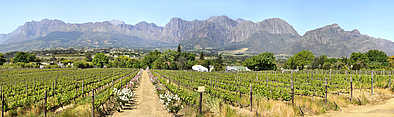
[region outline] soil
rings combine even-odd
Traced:
[[[136,104],[129,104],[133,107],[132,108],[128,108],[123,110],[120,111],[122,112],[117,112],[113,114],[113,117],[169,117],[173,116],[173,115],[166,111],[164,105],[160,104],[159,98],[155,91],[155,87],[150,80],[147,71],[143,71],[143,72],[139,87],[137,88],[135,93],[136,93],[135,101],[133,102]]]
[[[325,113],[326,114],[319,115],[316,117],[394,117],[394,98],[392,98],[390,99],[385,101],[383,104],[371,105],[358,106],[350,107],[346,108],[341,111]]]

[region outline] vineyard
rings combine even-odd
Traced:
[[[334,95],[340,95],[352,100],[355,90],[359,92],[368,92],[370,96],[374,94],[374,88],[377,89],[392,88],[392,78],[391,71],[309,71],[303,71],[293,72],[289,71],[285,72],[272,71],[254,72],[241,72],[237,73],[219,72],[203,72],[183,71],[161,70],[154,70],[153,74],[170,92],[179,96],[184,103],[193,107],[197,107],[199,100],[199,93],[196,91],[199,86],[204,86],[205,90],[204,95],[210,97],[223,99],[224,103],[236,107],[246,107],[253,111],[253,97],[263,97],[269,100],[276,100],[290,103],[294,103],[295,96],[301,96],[312,97],[322,99],[327,103],[337,103],[333,102],[327,102],[327,97]],[[251,101],[244,101],[245,99]]]
[[[134,104],[135,97],[136,93],[135,89],[140,87],[140,91],[149,89],[143,89],[152,83],[158,98],[153,99],[160,102],[166,108],[168,112],[177,115],[194,116],[185,114],[191,113],[188,109],[200,114],[209,113],[215,113],[219,110],[211,105],[220,105],[221,109],[223,105],[227,105],[233,109],[246,110],[250,113],[253,112],[253,116],[259,116],[264,115],[260,108],[259,104],[264,103],[270,103],[267,101],[256,100],[261,99],[282,102],[287,105],[293,105],[298,112],[297,115],[303,115],[307,107],[295,106],[294,105],[301,105],[297,101],[311,98],[319,100],[318,104],[329,105],[333,105],[338,108],[337,102],[330,100],[330,97],[343,97],[351,103],[357,103],[362,104],[362,97],[356,96],[362,93],[370,96],[379,95],[376,90],[383,89],[392,89],[392,71],[333,71],[329,70],[299,71],[282,71],[238,72],[203,72],[172,70],[144,70],[118,68],[94,69],[73,69],[0,69],[1,99],[2,113],[11,116],[19,116],[24,114],[16,110],[28,109],[32,107],[38,108],[38,116],[47,116],[47,113],[53,113],[48,116],[56,116],[57,110],[66,106],[75,104],[82,105],[88,105],[91,111],[87,116],[96,116],[111,115],[117,111],[123,110],[126,105]],[[144,86],[139,87],[140,79],[142,76],[142,72],[147,72],[146,76],[150,81],[144,81]],[[198,91],[201,86],[203,86],[205,91]],[[124,110],[133,113],[138,111],[128,110]],[[148,93],[146,97],[151,97]],[[143,95],[141,91],[139,96]]]
[[[12,69],[10,70],[0,70],[0,79],[2,99],[1,104],[3,108],[2,113],[7,113],[11,116],[16,116],[16,110],[26,108],[33,106],[40,108],[43,108],[45,115],[47,111],[53,111],[61,107],[74,103],[89,103],[92,99],[91,95],[94,95],[94,108],[98,108],[108,101],[114,94],[113,88],[129,87],[129,86],[133,87],[133,82],[137,82],[139,78],[137,74],[138,70],[132,69],[22,69]]]

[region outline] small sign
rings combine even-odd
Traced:
[[[199,86],[197,92],[204,92],[205,91],[205,87],[203,86]]]

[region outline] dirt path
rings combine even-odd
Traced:
[[[320,117],[394,117],[394,98],[391,99],[386,101],[385,102],[384,104],[374,105],[356,106],[344,109],[342,111],[338,112],[331,112],[317,116]]]
[[[163,105],[160,103],[159,98],[155,92],[155,88],[151,81],[150,80],[147,71],[143,71],[142,78],[140,82],[140,86],[137,88],[136,93],[136,104],[135,109],[127,110],[122,110],[123,112],[118,113],[118,112],[113,115],[113,117],[171,117],[172,115],[165,110]]]

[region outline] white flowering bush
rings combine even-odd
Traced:
[[[183,106],[179,97],[177,96],[179,95],[172,95],[171,93],[167,92],[165,93],[163,93],[159,94],[160,101],[166,106],[168,111],[174,113],[178,113],[183,107]]]
[[[135,95],[130,88],[126,88],[120,89],[114,88],[113,92],[117,100],[117,101],[122,103],[122,105],[125,103],[129,102]]]

